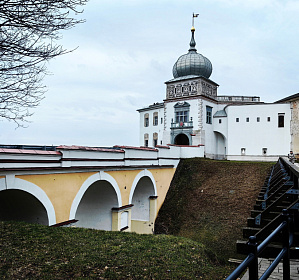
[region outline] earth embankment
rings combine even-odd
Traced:
[[[180,236],[187,237],[204,244],[211,252],[216,253],[217,258],[224,261],[231,257],[238,257],[235,252],[235,244],[238,239],[242,239],[242,227],[246,226],[246,221],[249,216],[259,192],[269,172],[271,167],[275,163],[263,162],[248,162],[222,161],[194,158],[190,159],[181,160],[166,197],[165,201],[158,214],[155,225],[155,232]]]

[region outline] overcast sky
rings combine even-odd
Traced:
[[[188,51],[191,34],[192,12],[199,13],[199,17],[195,19],[195,37],[197,50],[211,61],[213,69],[210,79],[219,84],[218,95],[241,95],[260,96],[263,102],[273,102],[299,92],[299,18],[299,1],[283,0],[151,0],[89,0],[81,17],[87,19],[85,23],[63,33],[63,38],[58,42],[68,49],[79,47],[74,52],[57,58],[49,63],[48,69],[52,74],[44,80],[48,90],[44,99],[31,118],[27,128],[16,128],[16,124],[4,120],[0,121],[0,144],[71,145],[100,146],[127,145],[139,146],[139,115],[136,109],[145,107],[155,102],[162,102],[165,97],[165,81],[172,79],[172,68],[178,57]]]

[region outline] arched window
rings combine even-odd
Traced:
[[[147,127],[149,126],[149,115],[147,112],[144,116],[144,126]]]
[[[156,126],[158,125],[158,112],[154,112],[153,115],[153,125]]]
[[[148,146],[149,142],[148,144],[149,138],[149,134],[147,133],[145,134],[144,135],[144,146],[147,147],[148,147]]]
[[[154,147],[157,146],[158,142],[158,133],[153,133],[153,145]]]

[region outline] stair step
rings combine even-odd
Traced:
[[[270,219],[265,219],[263,218],[260,223],[260,225],[257,225],[255,219],[256,218],[249,217],[251,218],[247,218],[247,227],[259,227],[263,228],[265,226],[270,222],[273,220]]]
[[[278,211],[278,212],[282,212],[282,210],[287,209],[285,208],[289,208],[287,207],[291,204],[287,205],[277,205],[274,209]]]
[[[262,210],[262,205],[254,205],[254,210],[258,210],[262,211],[263,209]]]
[[[272,211],[274,212],[270,212],[265,215],[264,216],[263,218],[272,220],[273,219],[280,215],[281,213],[281,211],[276,212]]]
[[[279,245],[275,245],[271,244],[261,253],[263,254],[259,257],[268,258],[275,258],[278,254],[280,251],[282,247]],[[244,255],[248,255],[248,249],[247,242],[249,241],[238,240],[236,244],[237,248],[237,253]],[[295,247],[291,247],[290,252],[290,258],[293,259],[299,259],[299,249],[298,249]]]
[[[254,218],[262,212],[261,210],[251,210],[251,217],[253,217]]]
[[[261,229],[260,227],[246,227],[244,228],[243,229],[243,238],[250,238],[248,237],[253,236],[258,233]]]

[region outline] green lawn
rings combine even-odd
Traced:
[[[0,222],[0,279],[72,279],[77,278],[116,279],[223,279],[233,269],[226,265],[219,265],[213,253],[197,242],[186,238],[163,235],[140,235],[132,233],[116,232],[109,232],[79,228],[53,228],[40,225],[28,224],[21,222]]]

